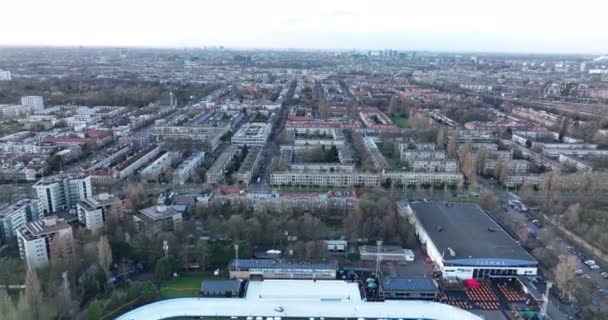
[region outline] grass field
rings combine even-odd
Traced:
[[[219,276],[214,276],[209,273],[197,273],[195,274],[186,274],[181,277],[176,279],[172,279],[165,281],[161,284],[160,293],[163,298],[169,298],[193,296],[200,296],[200,289],[202,281],[208,279],[224,279],[225,277],[221,275]]]
[[[407,128],[408,126],[408,118],[407,118],[400,116],[394,116],[393,118],[394,120],[400,128]]]

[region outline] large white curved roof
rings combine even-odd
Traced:
[[[467,311],[441,303],[426,301],[403,301],[367,302],[363,301],[348,303],[341,301],[307,301],[251,300],[243,298],[196,298],[179,298],[164,300],[139,307],[117,318],[119,320],[135,320],[144,319],[149,320],[179,317],[254,317],[265,317],[276,317],[287,318],[291,317],[304,318],[372,318],[413,319],[456,320],[478,320],[482,318]]]

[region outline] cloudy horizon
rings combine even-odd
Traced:
[[[110,0],[102,2],[66,0],[46,1],[25,0],[10,2],[4,5],[6,14],[0,22],[0,29],[11,31],[0,33],[0,45],[21,46],[87,46],[180,48],[221,46],[235,48],[350,50],[375,50],[386,49],[423,51],[584,54],[608,54],[608,30],[605,26],[605,14],[608,4],[590,0],[579,0],[574,7],[571,2],[542,0],[534,1],[515,0],[511,2],[471,0],[455,1],[433,0],[422,3],[407,3],[379,0],[372,2],[359,0],[343,1],[324,1],[316,0],[299,3],[287,3],[277,0],[254,2],[235,0],[209,3],[191,0],[157,1],[126,1]]]

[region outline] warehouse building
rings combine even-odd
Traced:
[[[380,246],[378,250],[378,246],[370,245],[359,246],[359,251],[361,260],[366,261],[374,261],[378,259],[378,258],[382,261],[388,261],[406,263],[404,262],[413,261],[415,259],[413,251],[409,249],[405,249],[399,246],[387,245]]]
[[[240,295],[241,287],[241,281],[237,280],[204,280],[201,285],[201,296],[206,297],[237,297]]]
[[[431,300],[437,298],[439,291],[438,285],[435,280],[428,278],[404,278],[398,277],[394,278],[390,277],[384,277],[382,280],[383,291],[387,299],[427,299]]]
[[[400,202],[399,207],[400,214],[408,217],[411,223],[415,226],[416,234],[428,256],[439,268],[444,278],[465,280],[473,278],[477,279],[536,275],[538,262],[476,204],[459,203],[449,204],[431,201],[433,202]]]

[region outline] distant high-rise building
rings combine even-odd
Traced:
[[[47,177],[40,180],[33,186],[36,191],[37,195],[40,200],[40,208],[43,213],[47,214],[59,212],[75,207],[78,202],[92,196],[91,181],[90,176],[82,175],[54,175],[56,176]]]
[[[21,104],[24,106],[29,107],[33,110],[31,111],[36,111],[43,110],[44,108],[44,104],[43,97],[39,96],[24,96],[22,97],[21,98]]]
[[[8,81],[12,80],[11,72],[10,71],[0,70],[0,81]]]

